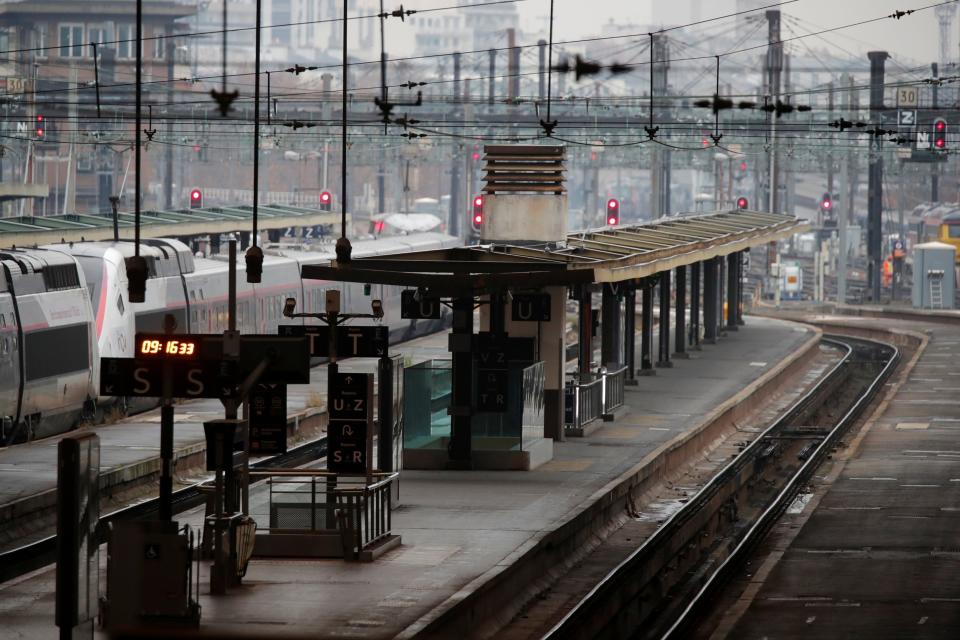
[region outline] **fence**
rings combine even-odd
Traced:
[[[604,416],[611,416],[615,410],[623,405],[627,367],[624,366],[612,371],[607,371],[602,374],[603,388],[603,412]]]
[[[374,473],[370,484],[365,477],[343,476],[321,470],[275,470],[251,471],[251,477],[266,478],[269,486],[269,533],[276,534],[336,538],[344,559],[358,559],[360,554],[391,535],[392,484],[398,477],[398,473]]]
[[[616,409],[623,405],[627,367],[623,366],[612,371],[602,370],[600,376],[591,381],[583,383],[575,382],[568,384],[565,390],[565,429],[568,435],[583,435],[583,428],[594,420],[611,417]]]

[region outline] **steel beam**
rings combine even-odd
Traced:
[[[670,304],[671,272],[668,270],[660,273],[659,285],[660,289],[659,294],[660,309],[659,326],[659,353],[657,367],[672,367],[672,363],[670,360]]]

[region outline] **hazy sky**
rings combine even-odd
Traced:
[[[857,55],[870,50],[887,50],[902,66],[911,62],[926,63],[936,61],[939,55],[939,29],[934,9],[927,9],[898,20],[887,19],[870,24],[848,28],[819,37],[810,37],[805,40],[816,49],[828,46],[827,40]],[[555,39],[560,40],[598,34],[603,24],[612,18],[621,23],[644,23],[657,13],[658,5],[689,5],[691,0],[555,0]],[[810,30],[830,28],[891,14],[896,10],[919,9],[934,3],[938,0],[799,0],[779,7],[783,13],[797,18]],[[536,24],[535,18],[549,14],[549,0],[526,0],[517,6],[525,26]],[[726,13],[731,2],[714,2],[710,0],[699,0],[701,15],[709,17]],[[953,24],[953,58],[957,58],[958,22],[956,17]],[[762,4],[774,4],[777,0],[771,0]]]

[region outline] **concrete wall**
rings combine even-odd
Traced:
[[[488,194],[484,200],[484,219],[481,231],[481,242],[555,242],[565,240],[567,232],[567,220],[568,208],[566,195],[510,194]]]

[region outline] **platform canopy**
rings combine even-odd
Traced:
[[[52,216],[25,216],[0,218],[0,247],[29,246],[37,244],[113,239],[113,219],[111,214],[65,214]],[[249,205],[141,211],[141,232],[144,237],[178,237],[250,231],[252,227],[252,207]],[[258,209],[258,228],[262,230],[295,227],[307,227],[340,223],[340,213],[285,205],[261,205]],[[121,237],[133,236],[134,212],[118,212],[118,227]]]
[[[736,210],[709,214],[667,217],[645,224],[619,226],[569,234],[564,242],[550,243],[483,245],[410,253],[387,258],[373,257],[333,263],[328,266],[315,265],[303,266],[303,278],[395,285],[426,289],[437,295],[461,295],[466,291],[477,293],[504,289],[525,290],[548,286],[627,281],[647,277],[666,270],[776,241],[809,229],[807,221],[788,215]]]

